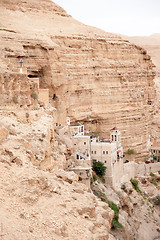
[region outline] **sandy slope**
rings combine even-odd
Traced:
[[[0,233],[3,240],[40,240],[38,239],[52,240],[91,239],[107,239],[109,227],[109,219],[111,219],[112,213],[106,204],[101,202],[93,195],[87,191],[87,188],[84,184],[76,183],[76,175],[68,178],[73,180],[73,184],[64,181],[61,176],[66,174],[61,170],[61,172],[56,174],[41,171],[31,166],[26,168],[14,165],[10,166],[0,162],[0,222],[1,226]]]

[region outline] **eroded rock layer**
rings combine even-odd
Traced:
[[[80,121],[86,125],[85,128],[94,131],[98,131],[100,135],[106,137],[110,129],[116,125],[121,130],[123,144],[125,149],[132,148],[137,152],[137,159],[143,160],[147,153],[147,144],[149,139],[151,120],[153,115],[154,101],[154,88],[153,83],[154,73],[152,69],[153,65],[150,58],[144,50],[115,35],[107,33],[95,28],[87,26],[75,20],[62,9],[49,0],[39,2],[38,0],[21,2],[14,0],[11,5],[9,1],[1,1],[0,12],[0,52],[1,72],[8,71],[16,71],[19,66],[19,59],[22,58],[30,76],[36,76],[40,78],[40,87],[50,89],[51,104],[56,107],[60,122],[64,122],[65,117],[70,116],[72,122]]]
[[[160,34],[157,33],[150,36],[144,37],[145,36],[131,37],[125,36],[126,38],[127,39],[135,44],[136,44],[146,49],[150,56],[151,56],[152,60],[156,67],[156,75],[154,80],[155,84],[156,91],[155,102],[156,110],[155,108],[156,114],[154,115],[152,127],[152,137],[157,140],[158,146],[160,143],[160,138],[159,140],[160,132],[160,121],[159,117],[160,113],[159,111],[160,105]]]

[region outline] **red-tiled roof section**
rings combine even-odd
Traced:
[[[119,128],[115,127],[111,130],[119,130],[117,129]]]

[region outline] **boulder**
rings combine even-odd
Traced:
[[[71,184],[74,182],[77,182],[79,177],[78,176],[78,175],[73,172],[67,172],[61,169],[60,169],[56,172],[56,176],[59,178],[61,178],[65,181]]]

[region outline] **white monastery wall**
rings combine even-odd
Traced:
[[[121,183],[124,183],[129,181],[130,179],[135,177],[135,163],[133,162],[127,162],[129,163],[124,163],[123,166],[123,176],[121,178]]]
[[[113,174],[113,178],[112,180],[113,186],[117,187],[120,186],[121,182],[120,179],[122,178],[123,174],[123,160],[121,160],[117,161],[115,164],[114,163],[112,168]]]
[[[156,163],[148,163],[150,164],[140,163],[130,162],[126,163],[122,163],[122,161],[115,163],[113,167],[112,165],[112,169],[109,167],[107,167],[106,172],[106,185],[111,185],[115,188],[120,187],[120,185],[124,183],[129,182],[131,178],[139,177],[148,175],[152,172],[153,173],[160,171],[160,162]]]
[[[151,172],[154,173],[160,171],[160,162],[156,162],[158,163],[151,163],[147,164],[143,163],[135,163],[135,176],[137,176],[137,177],[149,175]]]

